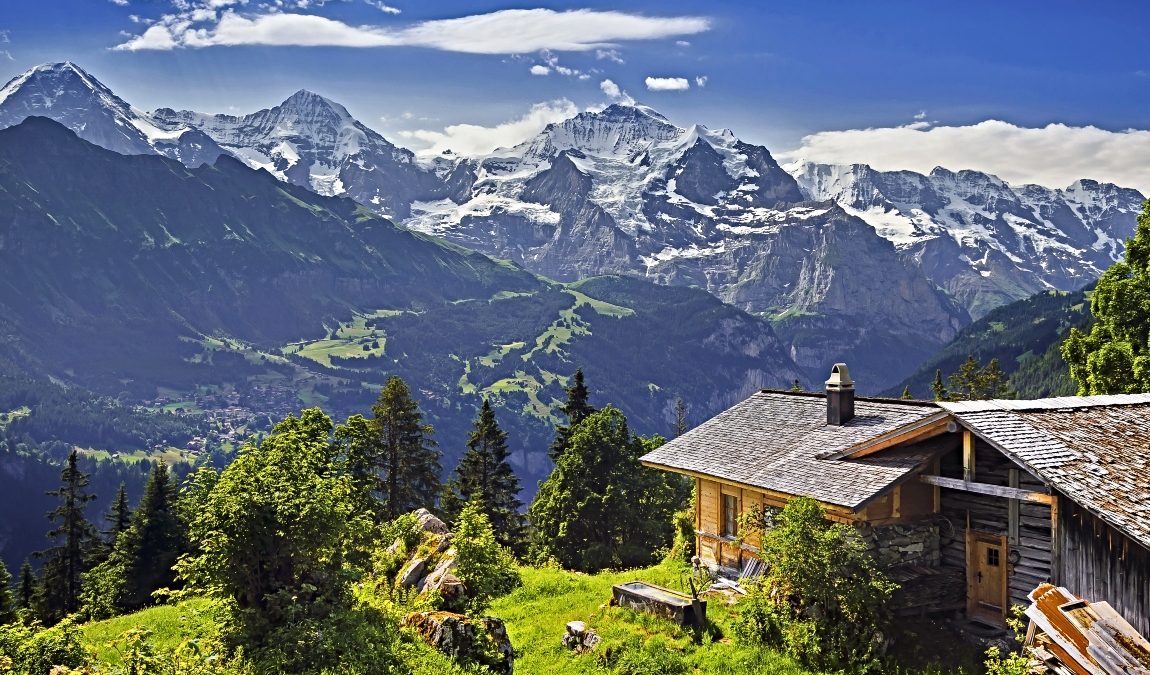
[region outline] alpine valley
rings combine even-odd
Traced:
[[[445,465],[451,467],[481,396],[493,398],[508,418],[517,466],[529,487],[547,471],[546,445],[567,378],[580,366],[600,403],[618,403],[639,432],[669,432],[675,399],[682,395],[697,421],[723,409],[756,388],[815,384],[833,361],[848,361],[862,391],[873,393],[895,386],[953,340],[966,325],[1005,304],[1046,291],[1074,291],[1091,282],[1122,254],[1144,197],[1134,190],[1082,179],[1064,189],[1009,184],[985,173],[936,169],[928,175],[796,162],[782,167],[765,147],[741,141],[732,131],[678,125],[647,106],[628,103],[582,112],[510,147],[472,158],[449,152],[427,158],[395,145],[324,96],[301,90],[274,107],[239,116],[134,107],[75,64],[34,67],[0,89],[0,289],[0,358],[22,374],[150,409],[203,409],[205,399],[272,416],[319,402],[338,416],[364,410],[387,374],[400,374],[416,388],[445,442]]]

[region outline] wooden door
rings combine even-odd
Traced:
[[[968,582],[970,586],[970,596],[968,600],[968,609],[971,616],[994,622],[996,624],[1003,624],[1006,618],[1007,588],[1007,546],[1005,537],[983,533],[971,533],[968,566]]]

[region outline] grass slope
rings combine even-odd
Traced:
[[[818,675],[775,651],[756,645],[742,644],[731,637],[739,605],[726,605],[719,595],[708,599],[707,615],[713,626],[697,641],[691,632],[662,619],[609,604],[613,584],[639,580],[673,589],[682,590],[690,570],[681,564],[664,563],[645,569],[589,575],[552,568],[521,568],[523,585],[514,592],[495,601],[485,614],[503,619],[516,652],[515,672],[528,675]],[[102,663],[119,663],[118,639],[127,631],[140,626],[153,632],[150,639],[160,649],[173,649],[187,640],[209,636],[213,633],[211,605],[205,600],[188,600],[173,606],[157,607],[114,619],[86,624],[83,637]],[[917,652],[908,656],[913,661],[962,663],[973,673],[971,655],[951,649],[944,656],[941,645],[954,642],[953,635],[923,635]],[[574,655],[560,644],[567,622],[581,619],[603,639],[593,654]],[[425,673],[429,664],[437,664],[440,675],[464,672],[429,650],[411,634],[404,636],[412,642],[402,650]],[[964,671],[928,666],[895,670],[899,673],[941,674]]]

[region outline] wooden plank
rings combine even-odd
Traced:
[[[896,445],[915,443],[941,435],[948,432],[948,426],[953,420],[949,413],[941,412],[905,427],[891,431],[842,451],[820,455],[819,459],[830,459],[859,458],[871,455]]]
[[[1062,584],[1061,553],[1062,544],[1060,526],[1059,522],[1060,518],[1059,499],[1055,495],[1050,503],[1051,531],[1051,551],[1052,555],[1051,566],[1051,578],[1054,584]]]
[[[963,473],[965,482],[971,482],[975,480],[975,463],[976,451],[974,435],[969,429],[963,429]]]
[[[978,494],[982,494],[1010,499],[1015,499],[1044,504],[1052,504],[1054,499],[1052,495],[1020,489],[943,477],[939,476],[921,475],[918,480],[925,483],[951,489]]]

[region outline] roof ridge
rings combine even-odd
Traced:
[[[919,399],[906,399],[876,396],[855,396],[855,402],[860,401],[889,404],[895,404],[919,407],[937,407],[939,402]],[[826,397],[825,392],[811,391],[799,391],[765,388],[760,389],[759,393],[770,394],[778,394],[806,398],[817,398],[821,399]]]
[[[1146,404],[1150,402],[1150,393],[1137,393],[1133,394],[1111,394],[1101,395],[1052,397],[1037,399],[997,399],[969,401],[937,402],[941,407],[953,413],[968,412],[1002,411],[1055,410]]]

